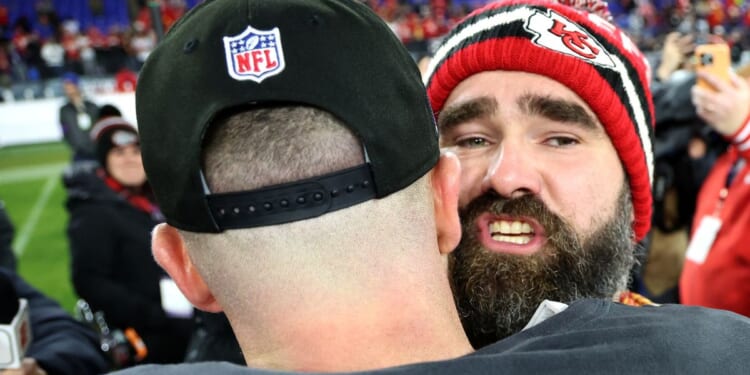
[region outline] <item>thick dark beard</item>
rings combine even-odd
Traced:
[[[546,299],[568,303],[583,298],[612,298],[617,292],[626,289],[629,272],[635,261],[631,218],[632,206],[629,190],[625,187],[621,192],[614,217],[602,224],[594,233],[583,239],[563,219],[552,213],[540,199],[529,195],[509,200],[491,192],[477,198],[461,211],[463,234],[462,240],[450,258],[449,267],[454,295],[464,328],[473,346],[477,348],[490,344],[519,331],[526,325],[541,302]],[[538,253],[528,256],[495,253],[485,250],[478,240],[475,219],[486,211],[495,214],[523,215],[535,218],[545,229],[548,240]]]

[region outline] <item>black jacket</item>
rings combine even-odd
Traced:
[[[746,375],[750,366],[750,348],[747,341],[750,336],[750,319],[727,311],[677,305],[664,305],[660,307],[633,307],[603,300],[580,300],[573,303],[565,310],[532,327],[468,355],[452,359],[386,368],[381,370],[347,373],[360,375],[467,374],[605,374],[609,375],[654,374],[679,374],[683,375],[728,374]],[[162,375],[181,374],[289,375],[297,372],[264,371],[222,362],[206,362],[163,366],[142,366],[115,373],[119,375],[154,374]]]
[[[147,361],[160,362],[180,362],[183,358],[192,327],[191,319],[168,318],[162,308],[159,284],[161,279],[168,277],[151,256],[150,233],[158,221],[145,212],[135,207],[107,186],[101,178],[94,173],[83,171],[66,174],[64,179],[68,192],[67,206],[70,216],[68,231],[71,253],[73,285],[77,294],[88,302],[94,311],[102,310],[109,325],[122,329],[133,327],[145,341],[149,352]]]
[[[64,139],[68,143],[72,150],[74,160],[96,160],[96,149],[95,144],[90,137],[90,131],[97,119],[99,110],[98,106],[90,101],[84,100],[84,107],[83,111],[90,119],[90,123],[88,127],[82,127],[78,120],[79,113],[76,107],[69,101],[61,107],[59,111],[59,119]]]
[[[16,269],[16,258],[11,246],[14,234],[14,229],[9,217],[6,212],[4,204],[1,200],[0,203],[0,266],[15,271]]]
[[[32,340],[25,356],[34,358],[40,366],[50,375],[77,375],[100,374],[109,370],[109,365],[99,348],[98,338],[93,330],[75,320],[70,316],[53,300],[43,295],[24,281],[16,274],[6,269],[0,268],[0,277],[5,277],[11,280],[18,298],[28,299],[30,324],[32,335]]]

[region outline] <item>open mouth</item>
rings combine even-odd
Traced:
[[[523,216],[509,216],[503,215],[499,216],[488,213],[485,213],[477,218],[476,222],[478,233],[477,238],[486,249],[493,252],[526,255],[535,253],[542,247],[544,240],[544,229],[537,221],[532,218]]]
[[[528,244],[532,239],[534,235],[534,231],[530,224],[526,222],[518,220],[511,221],[507,220],[490,221],[488,230],[492,239],[499,242],[505,242],[520,245]]]

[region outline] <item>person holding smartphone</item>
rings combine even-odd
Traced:
[[[750,85],[746,78],[738,76],[727,65],[718,70],[698,69],[697,73],[698,81],[703,83],[692,88],[692,99],[698,115],[710,126],[731,142],[726,152],[717,160],[703,184],[698,196],[691,237],[680,281],[680,296],[682,304],[697,305],[728,310],[750,317],[750,248],[746,245],[750,237],[750,212],[745,208],[750,200],[750,168],[747,163],[750,158]],[[716,56],[712,56],[712,61],[722,61]],[[721,73],[726,73],[726,79],[721,79]]]

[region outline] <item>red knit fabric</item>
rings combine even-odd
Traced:
[[[638,126],[627,110],[638,110],[627,101],[635,98],[622,96],[614,90],[624,86],[615,70],[597,69],[597,65],[583,57],[576,57],[536,44],[532,37],[502,36],[497,31],[504,28],[513,32],[518,32],[518,25],[512,25],[508,22],[480,31],[457,45],[456,49],[440,60],[441,55],[436,54],[437,61],[433,63],[437,68],[428,79],[427,87],[432,106],[437,114],[443,107],[452,90],[464,80],[477,73],[495,70],[527,72],[546,76],[567,86],[586,102],[604,126],[623,164],[629,179],[635,215],[634,230],[637,240],[642,239],[650,229],[652,209],[651,179],[643,136],[651,140],[651,134],[643,134],[639,137]],[[465,24],[472,24],[479,29],[488,18],[479,17],[485,12],[515,5],[540,5],[550,9],[579,25],[595,31],[597,35],[593,35],[600,44],[614,46],[615,50],[607,51],[614,56],[621,55],[625,66],[629,69],[627,77],[635,89],[636,99],[645,99],[636,103],[644,107],[641,114],[647,126],[653,128],[654,109],[649,88],[649,71],[644,58],[615,27],[601,27],[603,21],[593,22],[587,14],[555,2],[527,0],[521,3],[510,1],[496,2],[478,10],[464,20]],[[459,27],[446,40],[462,31]],[[647,153],[651,155],[651,144]]]

